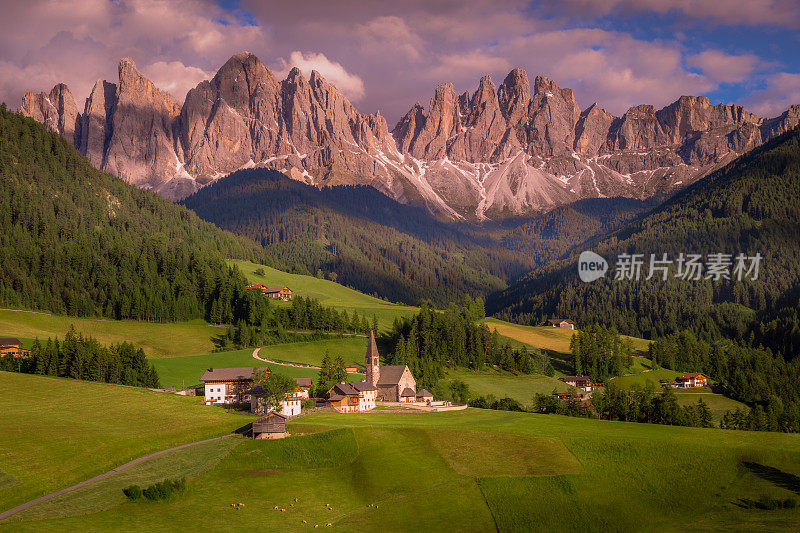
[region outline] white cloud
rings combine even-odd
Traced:
[[[288,60],[280,59],[282,70],[277,73],[281,77],[285,76],[291,68],[298,67],[305,77],[310,77],[311,71],[316,70],[328,81],[334,85],[347,97],[352,101],[358,101],[365,96],[364,82],[359,76],[349,73],[340,63],[330,60],[322,53],[293,51],[290,55]]]
[[[384,54],[389,50],[398,51],[411,60],[418,60],[422,54],[423,46],[422,38],[410,29],[403,18],[395,16],[385,16],[371,19],[366,23],[358,26],[355,32],[363,38],[362,50],[369,54]]]
[[[703,74],[718,82],[727,83],[735,83],[744,81],[756,70],[761,62],[759,58],[753,54],[735,55],[730,55],[717,50],[709,50],[687,57],[687,65],[697,68],[702,70]]]
[[[800,104],[800,74],[781,72],[768,77],[764,89],[753,92],[742,102],[749,110],[765,117],[775,117],[781,114],[792,105]]]
[[[175,61],[169,62],[159,61],[141,68],[141,72],[152,81],[154,82],[156,86],[170,93],[181,101],[185,98],[186,93],[202,81],[210,79],[215,74],[199,68],[185,65],[179,61]]]

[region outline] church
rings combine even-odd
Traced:
[[[380,365],[379,355],[375,339],[374,332],[371,331],[365,359],[366,367],[366,382],[377,388],[378,399],[387,402],[406,402],[411,403],[417,401],[416,381],[407,365]]]

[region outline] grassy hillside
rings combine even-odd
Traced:
[[[199,380],[206,368],[270,366],[273,371],[293,377],[310,377],[316,379],[319,370],[312,368],[303,368],[262,362],[252,357],[253,347],[235,351],[211,353],[202,355],[156,359],[152,361],[158,373],[161,385],[165,387],[176,387],[180,388],[199,385]],[[341,355],[345,363],[358,362],[363,364],[366,347],[366,339],[359,337],[283,344],[262,347],[258,353],[261,358],[279,362],[292,362],[308,365],[319,366],[327,349],[332,356]],[[363,374],[351,374],[347,377],[357,381],[363,379]]]
[[[214,347],[212,339],[223,331],[200,320],[191,322],[153,323],[143,321],[82,318],[14,310],[0,310],[0,332],[2,336],[46,339],[49,337],[62,339],[73,323],[77,331],[93,337],[104,345],[128,341],[143,349],[149,358],[171,357],[209,353]]]
[[[493,395],[497,398],[510,397],[525,405],[531,405],[535,393],[549,394],[556,390],[560,392],[566,392],[570,387],[554,377],[550,377],[538,374],[521,374],[515,375],[505,371],[488,369],[481,371],[475,371],[464,369],[448,369],[445,379],[440,382],[446,392],[449,383],[456,379],[464,381],[469,387],[472,397]]]
[[[723,529],[737,524],[748,529],[793,530],[800,527],[800,510],[765,511],[741,507],[745,500],[796,498],[800,443],[790,435],[725,431],[614,422],[472,409],[449,413],[375,412],[363,415],[343,415],[330,412],[317,413],[289,424],[292,431],[307,434],[278,441],[244,441],[212,468],[190,481],[187,493],[168,503],[110,503],[103,512],[68,518],[3,524],[9,531],[60,530],[101,531],[169,531],[176,526],[220,530],[242,529],[305,530],[318,527],[342,531],[486,530],[629,531],[648,529]],[[231,508],[232,503],[244,503],[240,509]],[[328,427],[336,430],[308,434]]]
[[[41,495],[78,482],[150,452],[227,433],[248,423],[251,417],[227,414],[224,410],[199,405],[198,399],[128,387],[15,373],[0,372],[0,390],[4,391],[3,407],[0,411],[0,471],[13,480],[0,485],[0,508],[7,509]]]
[[[396,317],[413,315],[419,308],[391,303],[328,280],[305,275],[287,273],[276,269],[246,261],[229,261],[229,265],[234,263],[245,276],[250,283],[259,283],[271,286],[288,286],[298,295],[315,299],[326,306],[355,311],[371,319],[373,314],[379,318],[379,326],[382,331],[388,330]],[[264,270],[265,275],[261,276],[254,272],[259,269]]]

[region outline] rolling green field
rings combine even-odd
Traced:
[[[228,264],[235,264],[251,283],[259,283],[271,286],[286,286],[292,289],[296,295],[314,298],[324,305],[350,311],[355,310],[371,319],[373,314],[378,317],[380,330],[386,332],[396,318],[415,314],[419,308],[404,305],[391,303],[346,287],[331,281],[310,276],[288,273],[246,261],[230,260]],[[265,276],[260,276],[254,273],[259,267],[265,271]]]
[[[303,368],[262,362],[252,357],[253,347],[241,350],[211,353],[202,355],[156,359],[152,361],[158,373],[162,387],[172,387],[181,388],[199,385],[201,376],[206,369],[212,367],[220,368],[229,367],[254,367],[269,366],[274,371],[293,377],[310,377],[316,379],[319,370],[312,368]],[[320,365],[327,349],[331,356],[341,355],[346,364],[357,362],[363,363],[367,340],[362,337],[345,337],[326,340],[281,344],[262,347],[259,352],[259,357],[278,362],[290,362],[316,366]],[[358,381],[363,379],[363,374],[348,374],[348,379]]]
[[[324,410],[289,424],[292,432],[303,435],[276,441],[242,440],[215,465],[190,480],[188,492],[164,503],[106,501],[106,510],[78,516],[3,523],[8,531],[71,530],[78,531],[172,531],[176,529],[308,531],[316,526],[339,531],[412,531],[416,530],[511,531],[612,531],[725,529],[736,524],[742,529],[796,530],[800,525],[800,509],[765,511],[741,507],[745,500],[797,498],[800,469],[800,441],[793,435],[660,426],[530,414],[468,409],[449,413],[378,411],[361,415],[344,415]]]
[[[102,344],[106,345],[128,341],[138,347],[142,347],[149,358],[169,357],[204,354],[214,349],[212,339],[224,331],[201,321],[170,323],[154,323],[131,320],[118,321],[107,319],[94,319],[54,315],[28,311],[0,310],[0,331],[4,336],[45,340],[49,337],[62,339],[72,324],[78,332],[95,338]]]
[[[566,354],[570,354],[570,340],[576,331],[561,328],[525,326],[504,321],[494,318],[488,318],[484,321],[491,330],[496,330],[500,335],[510,338],[537,348]],[[643,353],[647,351],[650,341],[634,337],[621,336],[625,339],[629,339],[635,352]]]
[[[550,394],[555,389],[561,392],[566,392],[570,387],[556,378],[537,374],[524,375],[526,374],[515,375],[501,370],[484,370],[479,372],[465,369],[448,369],[445,379],[441,381],[442,386],[446,391],[450,382],[455,379],[459,379],[463,381],[469,386],[472,397],[492,394],[497,398],[510,397],[525,405],[531,405],[535,393]]]
[[[144,389],[24,374],[0,372],[0,390],[6,392],[0,412],[0,470],[15,481],[0,488],[0,507],[4,510],[49,492],[73,484],[150,452],[227,433],[248,423],[252,417],[228,414],[222,409],[200,405],[199,399],[149,391]]]
[[[645,386],[649,381],[658,389],[660,389],[660,380],[674,381],[676,377],[683,375],[683,372],[679,372],[666,369],[657,369],[633,375],[620,376],[613,379],[614,383],[620,387],[625,388],[629,387],[635,384],[641,386]]]

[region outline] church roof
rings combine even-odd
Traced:
[[[408,365],[388,365],[380,367],[380,373],[378,385],[397,385],[399,382],[407,366]]]
[[[379,357],[379,354],[375,338],[374,331],[371,330],[370,333],[366,355],[366,360],[367,358],[368,364],[372,359],[372,357]]]
[[[414,397],[416,396],[414,391],[410,388],[405,388],[402,393],[401,396],[402,397]]]

